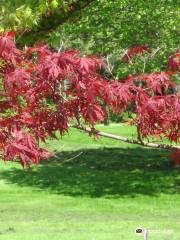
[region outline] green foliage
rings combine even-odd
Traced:
[[[73,48],[80,49],[85,53],[89,54],[93,53],[108,57],[114,68],[113,72],[116,78],[127,76],[128,74],[133,72],[129,65],[124,64],[120,61],[121,57],[127,48],[139,45],[149,45],[152,49],[151,55],[159,48],[160,48],[156,54],[156,56],[146,63],[146,71],[159,71],[166,63],[167,55],[177,48],[179,43],[178,34],[178,26],[179,22],[178,7],[177,1],[167,0],[154,0],[150,1],[128,0],[98,0],[72,17],[58,28],[55,32],[49,34],[48,41],[53,47],[58,48],[62,42],[68,48]],[[140,59],[140,60],[136,70],[141,73],[143,67],[144,59]]]
[[[65,41],[68,44],[77,48],[84,43],[85,47],[94,52],[105,53],[112,53],[114,49],[125,48],[130,45],[143,44],[154,45],[156,46],[162,43],[168,42],[171,46],[178,43],[177,33],[178,27],[178,10],[175,3],[176,1],[157,0],[151,1],[127,0],[115,0],[111,1],[107,0],[100,0],[94,2],[91,6],[81,11],[79,15],[68,21],[55,32],[52,37],[53,44],[58,44],[58,37]]]
[[[23,44],[44,40],[51,44],[51,46],[58,49],[62,45],[68,48],[73,48],[82,50],[86,54],[97,54],[108,58],[111,73],[111,77],[118,79],[128,76],[129,74],[164,70],[167,65],[167,56],[178,48],[179,40],[178,28],[180,19],[179,15],[178,0],[153,0],[149,1],[139,0],[95,0],[86,7],[81,10],[72,11],[72,14],[68,14],[71,3],[77,3],[80,7],[83,2],[79,0],[3,0],[1,4],[1,20],[0,30],[15,29],[20,30],[40,28],[45,29],[45,32],[35,32],[22,40]],[[130,65],[121,61],[121,58],[127,49],[137,45],[147,45],[152,49],[150,53],[137,58],[133,65]],[[48,34],[47,29],[48,31],[59,22],[59,27],[54,31]],[[46,17],[50,14],[50,17]]]
[[[13,30],[24,30],[31,29],[37,26],[42,17],[45,15],[52,13],[58,9],[60,9],[63,11],[67,11],[68,9],[69,4],[77,0],[3,0],[1,4],[1,10],[0,8],[1,13],[0,22],[0,31]]]

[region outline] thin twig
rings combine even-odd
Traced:
[[[77,158],[81,155],[82,155],[83,152],[81,152],[75,156],[68,159],[66,159],[60,163],[62,163],[69,162]],[[57,156],[55,156],[53,157],[59,159],[59,157]]]

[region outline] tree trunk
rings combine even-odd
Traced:
[[[104,120],[104,125],[107,126],[110,124],[109,113],[109,108],[106,104],[105,102],[103,107],[105,115]]]

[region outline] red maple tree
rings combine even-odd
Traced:
[[[106,63],[95,56],[82,57],[80,52],[72,50],[61,52],[56,52],[52,50],[46,45],[39,44],[34,47],[27,47],[22,50],[17,49],[14,40],[14,33],[0,35],[0,76],[1,80],[0,91],[0,149],[4,160],[14,160],[19,159],[22,165],[26,166],[32,163],[39,163],[42,159],[47,158],[53,154],[39,147],[39,141],[45,141],[49,136],[54,137],[57,130],[62,136],[67,132],[72,122],[76,122],[76,126],[84,130],[87,123],[91,129],[91,133],[98,134],[94,129],[94,125],[104,119],[105,115],[103,105],[104,103],[108,106],[115,112],[121,112],[126,110],[130,105],[133,106],[136,117],[132,122],[137,126],[142,139],[130,142],[141,144],[145,146],[151,146],[141,141],[150,135],[153,136],[162,136],[177,143],[180,139],[180,96],[168,93],[175,87],[170,77],[178,70],[171,58],[170,64],[172,72],[161,72],[136,76],[131,76],[121,81],[115,81],[103,78],[100,73],[100,69],[106,68]],[[179,150],[171,156],[175,165],[180,163],[180,157]],[[171,148],[169,145],[158,145],[156,147]],[[133,51],[133,55],[141,52],[137,49]],[[179,148],[171,146],[173,149]],[[147,50],[143,47],[143,51]]]

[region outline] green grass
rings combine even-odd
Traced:
[[[103,138],[97,140],[87,137],[89,136],[74,129],[70,131],[69,135],[58,141],[48,141],[46,145],[49,149],[56,151],[56,158],[45,161],[40,165],[29,169],[23,169],[16,164],[12,163],[5,164],[1,162],[0,179],[0,240],[44,240],[48,239],[59,240],[126,240],[144,239],[136,236],[134,232],[137,226],[145,227],[157,230],[156,232],[151,231],[149,235],[149,240],[180,240],[180,200],[179,191],[180,179],[179,170],[171,167],[167,157],[168,152],[160,150],[146,149],[135,145],[134,146]],[[99,129],[127,136],[134,136],[135,132],[133,128],[122,125],[113,124],[108,127],[98,126]]]

